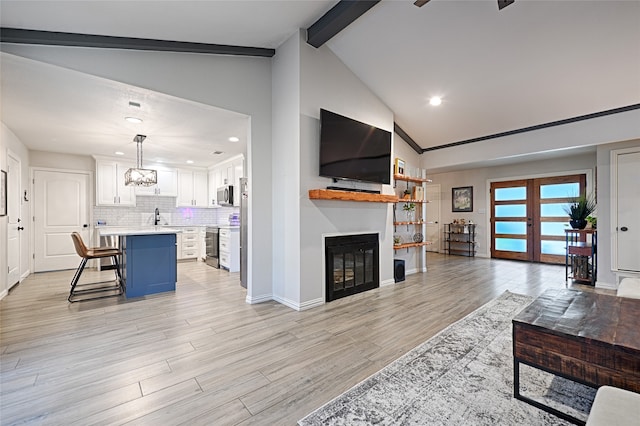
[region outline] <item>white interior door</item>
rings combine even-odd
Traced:
[[[80,233],[85,242],[89,241],[89,201],[90,173],[36,170],[34,174],[34,254],[34,270],[37,272],[77,268],[80,260],[75,251],[70,234],[75,231]]]
[[[618,270],[640,272],[640,225],[638,221],[638,211],[640,211],[640,169],[640,151],[621,154],[617,156],[617,257]]]
[[[20,216],[21,208],[21,163],[19,158],[8,151],[7,160],[7,198],[8,234],[7,257],[8,273],[7,282],[9,290],[14,285],[20,281],[21,233],[24,229],[24,225]]]
[[[440,251],[441,238],[440,217],[440,195],[441,189],[440,184],[426,184],[426,194],[425,198],[430,202],[426,206],[426,234],[425,239],[433,243],[430,245],[426,246],[427,251],[438,252]]]

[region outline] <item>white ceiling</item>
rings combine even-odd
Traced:
[[[436,146],[640,103],[640,1],[520,0],[499,12],[495,0],[456,1],[433,0],[419,9],[409,1],[382,1],[327,43],[330,49],[395,112],[395,121],[423,148]],[[43,115],[38,121],[52,127],[47,133],[57,135],[58,141],[79,139],[86,149],[88,135],[100,153],[113,151],[116,145],[133,148],[133,135],[142,132],[117,122],[132,94],[149,100],[149,124],[166,125],[166,142],[155,136],[145,143],[145,158],[155,154],[151,145],[167,146],[158,152],[159,158],[176,145],[198,149],[204,140],[207,154],[233,130],[217,122],[214,130],[205,123],[219,114],[223,123],[232,122],[242,128],[245,117],[137,88],[133,88],[88,76],[64,75],[70,71],[14,58],[10,61],[2,55],[2,119],[30,148],[50,150],[37,145],[41,137],[18,117],[28,108],[32,121],[36,110]],[[276,48],[299,28],[307,28],[336,3],[332,1],[13,1],[2,0],[0,24],[6,27],[272,48]],[[67,91],[62,105],[41,72],[59,79],[61,85],[81,79],[83,87],[99,87],[96,97],[75,89],[71,100]],[[444,104],[436,108],[428,105],[429,96],[442,95]],[[81,118],[87,104],[96,106],[91,120]],[[37,92],[29,94],[29,80],[41,78]],[[50,114],[54,111],[69,118],[64,121]],[[48,102],[42,102],[42,93],[50,95]],[[189,115],[177,115],[173,107]],[[62,132],[77,132],[76,138]],[[114,117],[105,118],[110,110]]]

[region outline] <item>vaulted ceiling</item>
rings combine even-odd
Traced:
[[[381,1],[328,41],[327,46],[395,113],[395,122],[422,148],[428,149],[467,140],[591,114],[640,105],[640,1],[562,1],[520,0],[499,11],[495,0],[462,1],[433,0],[418,9],[411,1]],[[275,49],[300,28],[308,28],[335,5],[335,1],[31,1],[3,1],[0,5],[0,23],[3,28],[12,28],[179,41]],[[38,69],[40,65],[4,57],[2,65],[2,118],[31,149],[40,149],[36,135],[27,133],[28,126],[18,118],[29,106],[18,98],[29,85],[20,75],[20,66],[32,73],[51,72],[63,81],[65,69]],[[222,121],[243,127],[243,116],[187,102],[192,111],[192,133],[197,133],[199,128],[196,110],[202,108],[206,115],[219,114]],[[83,84],[95,84],[106,90],[143,90],[136,88],[112,87],[114,83],[76,74],[86,80]],[[185,108],[185,101],[156,94],[142,93],[162,100],[166,108]],[[442,96],[442,104],[437,107],[429,105],[429,97]],[[92,121],[91,132],[112,132]],[[220,147],[233,128],[221,132],[218,125]],[[50,106],[41,114],[49,114],[48,125],[55,125]],[[29,110],[33,121],[39,107],[31,105]],[[195,140],[202,135],[188,134]],[[60,115],[74,112],[61,110]]]

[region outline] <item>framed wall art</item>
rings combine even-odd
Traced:
[[[462,187],[452,188],[452,212],[473,212],[473,186],[468,186],[466,187]]]
[[[6,216],[7,214],[7,171],[0,171],[0,216]]]

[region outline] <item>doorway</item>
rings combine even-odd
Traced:
[[[515,180],[491,183],[491,257],[496,258],[560,264],[565,263],[565,231],[569,218],[564,210],[573,197],[584,194],[586,189],[586,174]]]
[[[24,223],[22,223],[21,212],[22,207],[21,190],[22,186],[21,179],[21,159],[15,154],[9,150],[7,152],[7,169],[8,173],[7,182],[7,214],[8,218],[7,229],[7,284],[9,289],[19,282],[22,269],[21,258],[23,243],[23,239]]]

